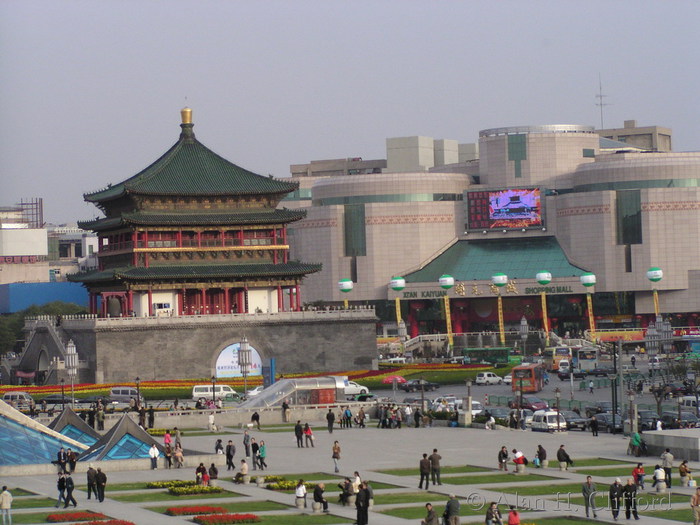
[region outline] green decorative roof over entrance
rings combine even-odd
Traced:
[[[569,262],[564,252],[554,236],[521,239],[501,240],[458,241],[435,259],[419,270],[404,276],[407,283],[421,283],[425,282],[436,283],[441,275],[448,274],[460,281],[489,280],[494,273],[504,273],[511,279],[533,279],[539,271],[548,270],[554,278],[581,276],[585,271]]]
[[[69,280],[88,284],[101,282],[120,281],[182,280],[254,278],[300,276],[320,271],[322,267],[320,264],[309,264],[297,262],[290,262],[281,264],[275,264],[261,263],[257,264],[179,265],[140,267],[128,267],[74,274],[67,277]]]
[[[162,226],[206,226],[210,225],[221,226],[268,224],[283,224],[293,222],[302,219],[307,215],[305,210],[271,209],[263,210],[218,213],[201,212],[163,213],[139,211],[125,212],[119,217],[98,219],[91,221],[79,221],[79,226],[84,229],[96,231],[109,230],[129,225]]]
[[[287,182],[256,174],[234,164],[210,150],[196,139],[192,130],[193,123],[181,123],[182,132],[178,140],[168,151],[152,164],[131,178],[102,190],[85,194],[85,200],[91,202],[99,202],[112,200],[128,194],[182,196],[233,196],[271,194],[285,194],[296,189],[299,185],[294,182]]]

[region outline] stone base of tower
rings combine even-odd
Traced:
[[[34,327],[26,326],[29,344],[23,353],[21,367],[25,370],[33,369],[33,361],[53,363],[63,360],[60,345],[50,344],[50,339],[74,340],[79,356],[81,368],[79,375],[80,382],[111,383],[132,383],[136,377],[146,380],[163,380],[195,378],[223,377],[217,371],[217,361],[224,350],[246,338],[262,359],[275,358],[277,374],[319,371],[334,371],[371,368],[376,355],[376,317],[373,309],[285,312],[270,314],[239,314],[150,318],[107,318],[63,319],[59,327],[45,330],[33,320]],[[56,383],[62,376],[60,371],[50,374],[49,383]]]

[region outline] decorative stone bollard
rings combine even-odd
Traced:
[[[515,475],[522,475],[526,473],[526,466],[523,464],[516,464],[515,467],[516,465]]]
[[[353,494],[353,495],[348,496],[346,503],[347,507],[348,506],[354,507],[356,502],[356,495]]]
[[[374,500],[375,499],[371,498],[369,500],[368,508],[371,509],[374,507]]]
[[[656,492],[659,493],[666,493],[667,491],[667,486],[665,481],[657,481],[656,486]]]
[[[242,483],[245,485],[250,484],[251,478],[251,476],[249,475],[244,475],[242,478]]]
[[[302,509],[305,507],[304,502],[305,504],[305,500],[304,498],[296,497],[295,500],[295,504],[296,508],[301,509]]]
[[[562,471],[566,471],[568,466],[568,463],[566,462],[559,462],[559,470]]]
[[[265,481],[265,477],[263,476],[258,476],[256,480],[256,483],[258,487],[264,487]]]
[[[319,502],[313,502],[312,505],[312,509],[314,514],[318,514],[321,513],[322,509],[322,504]]]
[[[680,479],[681,483],[681,487],[687,487],[688,485],[689,477],[687,476],[681,476]]]
[[[541,463],[541,468],[548,468],[549,460],[543,460]]]

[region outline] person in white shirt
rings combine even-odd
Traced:
[[[659,465],[657,464],[654,471],[653,476],[653,480],[652,487],[655,487],[657,483],[663,481],[665,482],[666,478],[666,473],[664,469]]]
[[[663,424],[661,420],[659,418],[656,423],[656,430],[659,431],[663,430]]]
[[[155,470],[156,468],[157,470],[157,460],[160,454],[156,444],[154,443],[151,447],[149,451],[149,455],[151,460],[151,469]]]
[[[307,494],[307,490],[303,479],[300,479],[296,486],[295,491],[295,495],[297,499],[303,499],[304,503],[304,508],[308,507],[307,506],[306,496]]]

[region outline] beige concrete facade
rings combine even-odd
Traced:
[[[634,120],[626,120],[623,128],[601,129],[597,131],[600,136],[614,140],[623,142],[633,146],[653,151],[669,152],[672,151],[672,129],[658,126],[651,126],[637,127],[637,122]]]

